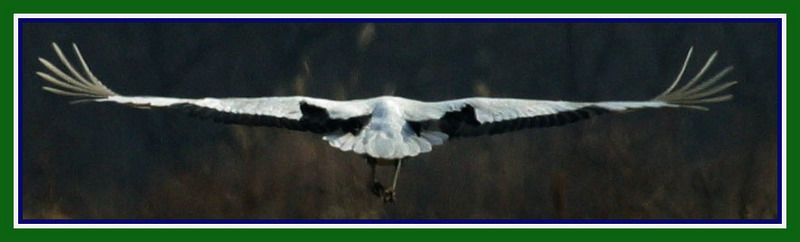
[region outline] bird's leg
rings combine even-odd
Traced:
[[[388,189],[384,190],[383,194],[383,198],[384,202],[390,203],[395,201],[396,196],[396,187],[400,171],[402,165],[403,159],[400,159],[396,162],[395,167],[395,172],[393,178],[392,186]]]
[[[367,157],[367,161],[370,167],[371,173],[371,180],[370,189],[373,194],[380,197],[383,193],[384,192],[384,188],[382,184],[378,181],[376,174],[376,167],[377,161],[376,159]]]

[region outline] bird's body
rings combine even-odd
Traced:
[[[647,108],[690,108],[706,110],[701,104],[728,100],[733,96],[718,94],[736,82],[716,83],[733,68],[728,67],[712,77],[699,82],[717,54],[712,55],[701,70],[683,86],[677,87],[689,60],[688,55],[678,77],[666,91],[650,100],[638,101],[579,102],[497,98],[468,98],[435,102],[425,102],[392,96],[384,96],[366,99],[339,101],[300,96],[249,98],[211,98],[193,99],[120,95],[107,88],[92,74],[77,48],[73,45],[84,72],[78,72],[66,58],[58,46],[52,45],[69,74],[44,59],[39,59],[52,74],[36,72],[43,78],[59,88],[45,87],[43,89],[57,94],[87,98],[79,101],[110,102],[141,108],[163,108],[180,110],[194,116],[211,119],[218,122],[248,125],[277,127],[317,133],[333,147],[365,156],[373,170],[373,191],[387,201],[392,201],[398,174],[403,160],[431,151],[435,146],[443,144],[450,139],[495,134],[536,127],[548,127],[562,125],[605,113],[614,113]],[[393,165],[397,166],[391,189],[384,189],[374,176],[374,165]]]

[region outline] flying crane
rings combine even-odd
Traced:
[[[56,94],[81,98],[71,103],[90,102],[105,102],[122,104],[138,108],[153,109],[157,108],[178,110],[200,118],[231,124],[275,127],[318,134],[332,146],[346,152],[353,152],[364,157],[371,168],[371,191],[385,202],[394,202],[396,195],[396,188],[400,170],[404,161],[423,153],[431,152],[434,146],[441,145],[451,139],[504,133],[531,128],[559,126],[606,113],[618,113],[647,108],[687,108],[699,110],[707,110],[704,104],[730,100],[733,95],[721,93],[737,82],[718,82],[733,69],[730,65],[706,80],[702,78],[717,57],[717,51],[711,55],[697,74],[679,87],[694,49],[690,49],[677,77],[664,92],[652,99],[643,101],[622,101],[580,102],[478,97],[434,102],[425,102],[393,96],[382,96],[374,98],[340,101],[300,96],[248,98],[212,98],[192,99],[165,97],[120,95],[105,86],[91,71],[76,45],[72,44],[81,72],[68,60],[57,44],[52,45],[65,71],[43,58],[38,58],[48,71],[35,73],[51,84],[42,88]],[[395,166],[391,187],[386,188],[377,180],[375,166]]]

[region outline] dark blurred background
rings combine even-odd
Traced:
[[[769,219],[777,217],[777,162],[778,24],[769,23],[249,23],[24,23],[21,28],[22,204],[24,218],[127,219],[221,219],[382,218],[391,219]],[[165,110],[142,110],[107,104],[68,105],[69,98],[41,91],[44,81],[33,74],[43,68],[35,57],[58,61],[49,43],[56,42],[73,58],[70,43],[77,43],[93,71],[110,88],[121,94],[195,98],[303,95],[340,100],[372,97],[387,94],[428,101],[477,96],[584,101],[649,99],[665,90],[676,76],[690,46],[695,46],[695,54],[687,72],[693,76],[713,50],[720,53],[710,73],[732,64],[736,68],[726,79],[740,81],[729,92],[736,96],[731,102],[710,104],[708,112],[692,110],[647,110],[621,115],[609,115],[556,128],[534,129],[487,137],[454,140],[403,164],[396,204],[384,204],[367,190],[368,166],[357,154],[340,152],[313,134],[268,128],[217,124]],[[392,170],[385,168],[380,175],[389,178]]]

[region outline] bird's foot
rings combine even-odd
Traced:
[[[387,189],[379,182],[376,181],[372,183],[370,187],[370,191],[375,195],[381,198],[384,203],[392,203],[395,201],[396,197],[396,193],[395,189],[391,188]]]
[[[374,181],[370,187],[371,192],[375,195],[379,197],[383,197],[382,196],[385,191],[385,189],[384,187],[380,182]]]
[[[382,196],[381,196],[384,203],[392,203],[395,201],[396,197],[396,192],[394,188],[390,188],[383,191]]]

